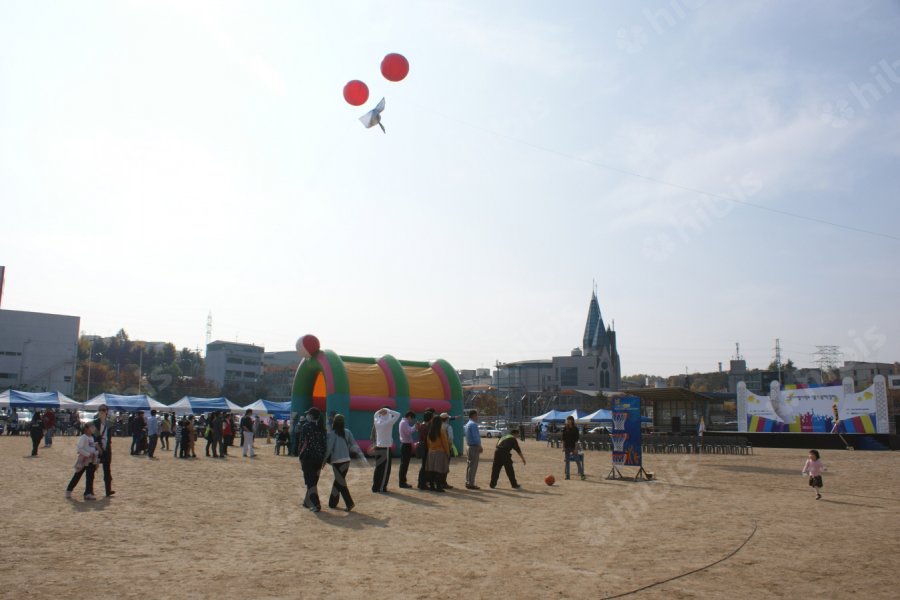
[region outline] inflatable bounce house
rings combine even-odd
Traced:
[[[386,406],[404,415],[409,411],[416,412],[418,422],[427,408],[433,408],[437,416],[444,411],[457,418],[451,422],[453,433],[453,442],[459,451],[463,452],[463,397],[461,384],[456,372],[448,362],[439,359],[428,362],[398,360],[389,355],[376,358],[341,356],[330,350],[320,349],[318,340],[311,334],[298,339],[297,349],[302,358],[294,378],[291,409],[293,419],[301,416],[312,406],[319,408],[329,419],[336,413],[344,415],[347,425],[363,450],[368,448],[374,412]],[[399,454],[399,431],[395,424],[394,429],[394,454]]]

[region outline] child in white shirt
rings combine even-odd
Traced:
[[[93,422],[89,422],[84,425],[84,430],[77,443],[77,459],[75,465],[75,471],[66,490],[65,496],[67,499],[72,497],[72,493],[81,478],[82,474],[86,473],[86,480],[84,500],[96,500],[93,491],[93,484],[96,465],[99,461],[99,455],[96,443],[93,436],[94,430]]]

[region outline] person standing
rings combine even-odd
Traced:
[[[197,431],[194,414],[188,417],[186,430],[188,431],[187,440],[188,456],[192,458],[196,458],[196,454],[195,449],[197,437]]]
[[[72,497],[72,493],[83,475],[86,473],[84,500],[95,500],[93,488],[95,470],[98,459],[98,448],[93,436],[94,432],[94,422],[89,422],[84,425],[84,431],[76,444],[77,459],[74,467],[75,471],[66,489],[65,496],[68,500]]]
[[[496,487],[498,481],[501,468],[504,468],[509,479],[513,489],[519,489],[521,486],[517,483],[511,455],[512,451],[518,452],[524,466],[526,463],[516,438],[518,430],[513,429],[509,434],[502,436],[498,442],[494,455],[490,483],[492,489]]]
[[[220,457],[223,458],[227,457],[227,453],[228,447],[232,445],[234,435],[233,434],[233,422],[231,414],[224,414],[222,420],[222,437],[220,445]]]
[[[132,433],[131,455],[138,455],[141,451],[141,442],[146,424],[143,412],[139,411],[133,415],[131,434]]]
[[[53,436],[55,432],[56,422],[56,414],[52,409],[48,408],[44,413],[43,419],[44,435],[44,447],[47,448],[52,446]]]
[[[566,417],[566,422],[562,434],[562,442],[564,455],[565,469],[565,479],[570,480],[570,463],[574,461],[577,465],[578,473],[583,481],[585,477],[583,463],[583,455],[578,454],[578,444],[580,437],[579,431],[573,416]]]
[[[352,434],[345,426],[345,420],[343,415],[337,414],[333,418],[332,429],[327,435],[325,461],[331,463],[333,472],[333,485],[329,497],[328,506],[333,509],[337,508],[339,500],[343,498],[346,511],[350,512],[355,505],[350,494],[346,479],[353,454],[360,455],[361,451]]]
[[[93,421],[94,429],[94,438],[98,445],[99,457],[100,463],[103,469],[105,492],[107,497],[113,496],[116,492],[112,490],[111,461],[111,429],[108,417],[108,406],[104,404],[99,406],[97,418]]]
[[[447,480],[449,473],[449,459],[458,456],[458,452],[453,441],[453,430],[450,421],[456,417],[452,417],[444,411],[440,416],[443,431],[448,441],[448,461],[446,471],[441,473],[440,486],[445,489],[451,489],[454,487],[448,483]]]
[[[429,488],[427,478],[426,466],[428,450],[427,441],[427,436],[434,413],[433,409],[428,408],[423,415],[423,421],[416,426],[418,442],[416,448],[416,456],[421,459],[420,469],[418,475],[418,483],[417,488],[421,490],[425,490]]]
[[[449,459],[450,447],[448,438],[441,419],[433,417],[430,422],[427,438],[428,453],[426,467],[426,473],[429,489],[438,492],[445,492],[445,486],[446,474],[449,470]]]
[[[147,454],[148,458],[153,459],[159,436],[159,422],[156,409],[151,409],[150,416],[147,421],[148,447]]]
[[[476,475],[480,460],[480,456],[483,451],[482,443],[478,426],[476,410],[470,410],[468,414],[469,419],[464,428],[464,434],[467,447],[466,489],[475,490],[481,489],[475,483]]]
[[[159,436],[161,450],[170,450],[168,442],[171,432],[171,425],[168,415],[164,414],[159,426],[160,433]]]
[[[183,458],[183,452],[180,452],[182,445],[182,441],[184,430],[184,418],[182,418],[175,420],[173,429],[174,431],[174,449],[173,456],[177,458]]]
[[[210,448],[212,448],[212,458],[218,458],[218,452],[221,441],[221,420],[218,412],[213,412],[207,425],[206,436],[207,441],[205,449],[205,453],[207,457],[210,457]]]
[[[253,436],[254,421],[252,415],[252,409],[246,409],[245,414],[241,421],[240,425],[242,434],[242,456],[246,457],[255,458],[255,453],[253,448],[253,444],[254,434]]]
[[[325,425],[320,418],[321,414],[318,408],[312,407],[306,412],[306,420],[300,429],[299,438],[300,449],[299,456],[306,489],[303,506],[314,512],[319,512],[321,508],[320,500],[318,495],[317,486],[321,470],[323,466],[326,452],[326,432]],[[252,432],[244,432],[249,433],[252,437]]]
[[[38,456],[38,447],[44,434],[43,421],[43,416],[41,412],[36,412],[33,416],[30,423],[29,429],[32,442],[32,451],[31,456]]]
[[[386,407],[383,407],[374,414],[374,453],[376,464],[373,475],[372,493],[386,493],[391,471],[391,447],[393,443],[392,431],[393,425],[401,418],[401,414]]]
[[[399,488],[411,488],[407,481],[407,477],[409,466],[413,453],[413,436],[415,432],[415,413],[409,410],[399,424],[399,434],[401,446],[401,459],[399,475]]]

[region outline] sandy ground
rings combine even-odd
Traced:
[[[562,480],[561,451],[531,440],[522,444],[528,465],[515,464],[523,490],[512,490],[503,475],[497,490],[488,490],[489,462],[482,461],[478,477],[480,492],[462,489],[465,463],[455,460],[449,479],[456,488],[444,494],[393,488],[390,495],[371,494],[371,469],[351,469],[350,482],[358,508],[352,513],[325,509],[317,515],[300,507],[302,479],[296,459],[273,456],[273,446],[257,441],[259,459],[242,459],[238,447],[228,460],[176,460],[164,451],[158,460],[128,456],[126,438],[114,439],[115,499],[87,502],[62,497],[74,462],[74,438],[57,438],[52,448],[31,459],[28,437],[0,437],[2,540],[0,547],[0,598],[184,598],[188,597],[287,598],[332,596],[338,598],[599,598],[619,595],[720,561],[745,543],[733,556],[716,565],[628,596],[632,598],[758,598],[896,597],[896,561],[900,552],[900,453],[827,452],[824,500],[816,501],[800,472],[806,453],[794,450],[758,449],[754,456],[645,455],[645,463],[658,479],[649,483],[607,481],[609,453],[587,453],[587,480]],[[561,480],[550,488],[541,481],[548,472]],[[331,488],[330,466],[319,489]]]

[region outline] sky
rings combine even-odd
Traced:
[[[84,333],[108,336],[124,327],[132,339],[171,341],[179,347],[204,348],[208,313],[212,315],[212,337],[289,351],[299,336],[310,332],[339,354],[421,360],[442,357],[459,369],[567,354],[581,342],[594,284],[605,322],[616,326],[623,375],[714,371],[736,354],[735,342],[752,368],[769,365],[778,338],[784,359],[812,367],[818,345],[839,346],[845,360],[900,361],[897,258],[900,254],[900,6],[897,2],[657,1],[330,1],[206,2],[150,0],[62,2],[1,0],[0,10],[0,263],[7,267],[2,307],[80,316]],[[411,72],[401,83],[384,80],[378,66],[389,51],[407,56]],[[366,82],[372,95],[362,108],[344,103],[341,88],[352,78]],[[357,120],[384,96],[386,134]]]

